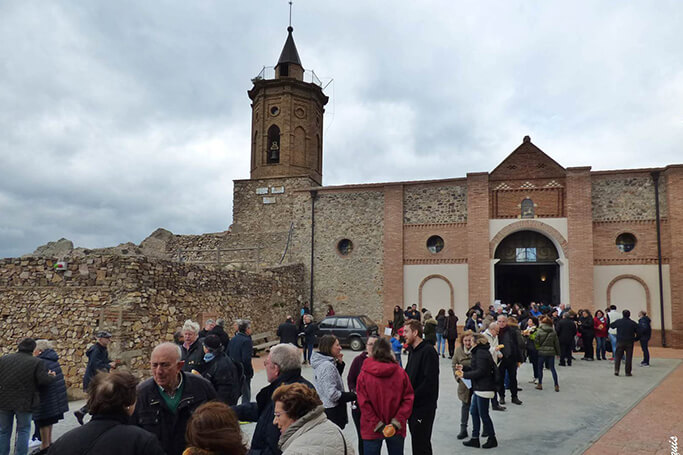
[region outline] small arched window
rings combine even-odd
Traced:
[[[521,203],[521,218],[534,218],[535,216],[535,207],[533,201],[529,198],[525,198]]]
[[[280,128],[276,125],[272,125],[268,130],[268,138],[266,154],[268,159],[266,160],[268,164],[274,164],[279,163],[280,159]]]

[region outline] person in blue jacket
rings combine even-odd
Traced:
[[[100,371],[108,372],[112,369],[116,369],[116,363],[110,360],[108,350],[108,346],[111,340],[112,334],[106,331],[101,331],[96,334],[97,342],[86,351],[86,355],[88,358],[88,362],[83,380],[83,390],[87,392],[88,386],[93,377]],[[89,412],[87,404],[74,413],[79,424],[83,425],[83,420],[85,416]]]

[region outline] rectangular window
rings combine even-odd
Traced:
[[[339,328],[347,328],[349,323],[349,319],[347,318],[338,318],[336,323],[336,327]]]
[[[536,248],[516,248],[516,262],[537,262],[537,255]]]
[[[335,324],[336,318],[325,318],[320,324],[320,328],[334,328],[335,326]]]

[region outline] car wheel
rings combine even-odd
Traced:
[[[353,337],[350,341],[350,348],[354,351],[360,351],[364,348],[364,344],[361,339],[357,337]]]

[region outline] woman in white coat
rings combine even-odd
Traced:
[[[295,383],[287,385],[282,385],[275,390],[272,396],[274,404],[274,424],[282,431],[278,444],[284,455],[355,455],[352,445],[344,436],[339,427],[327,419],[322,403],[316,391],[303,384]]]

